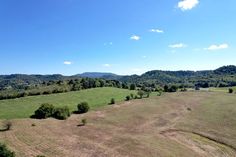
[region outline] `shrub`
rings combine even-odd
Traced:
[[[137,94],[138,95],[140,99],[142,99],[144,94],[144,91],[140,90],[139,90]]]
[[[132,93],[130,95],[132,100],[133,98],[134,100],[134,94]]]
[[[229,93],[233,93],[233,89],[231,88],[229,88]]]
[[[34,118],[41,119],[45,119],[52,116],[54,113],[55,109],[53,105],[51,104],[42,104],[35,112]]]
[[[64,107],[60,107],[56,108],[54,112],[53,117],[60,120],[64,120],[68,118],[70,116],[70,112],[68,107],[66,106]]]
[[[160,90],[158,93],[157,91],[157,96],[161,96],[162,94],[162,92]]]
[[[168,85],[165,85],[164,88],[164,92],[168,92],[169,88]]]
[[[195,86],[195,90],[200,90],[200,87],[199,86]]]
[[[85,126],[87,123],[87,118],[86,120],[85,118],[81,120],[82,125]]]
[[[176,92],[178,89],[179,88],[175,85],[173,85],[169,88],[168,92]]]
[[[90,108],[87,102],[83,102],[81,104],[80,102],[77,106],[79,115],[80,114],[85,113],[89,111]]]
[[[130,90],[135,90],[136,89],[136,85],[135,84],[131,84],[130,86]]]
[[[4,121],[3,123],[3,127],[2,131],[7,131],[11,130],[12,124],[10,121]]]
[[[129,96],[130,95],[126,96],[126,101],[128,101],[132,98]]]
[[[113,97],[110,102],[110,104],[115,104],[115,99]]]
[[[135,95],[134,99],[138,99],[138,97],[139,96]]]
[[[8,149],[5,144],[1,144],[0,142],[0,157],[15,157],[15,153],[9,150]]]

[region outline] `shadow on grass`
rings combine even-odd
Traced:
[[[11,130],[7,128],[3,128],[5,129],[0,129],[0,132],[5,132]]]
[[[77,125],[77,127],[82,127],[86,125],[84,124],[81,124]]]

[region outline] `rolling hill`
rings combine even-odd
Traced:
[[[202,84],[207,83],[211,86],[236,86],[236,66],[232,65],[228,66],[224,66],[219,68],[215,70],[193,71],[167,71],[157,70],[149,71],[139,76],[139,75],[122,76],[111,73],[88,72],[76,75],[70,76],[64,76],[59,74],[51,75],[26,75],[22,74],[4,75],[0,75],[0,90],[10,87],[18,89],[19,88],[23,88],[29,85],[35,85],[42,84],[43,82],[63,80],[76,79],[87,77],[88,78],[100,78],[108,80],[117,80],[125,83],[146,84],[156,84],[160,85],[171,84],[184,84],[193,86],[197,84]]]

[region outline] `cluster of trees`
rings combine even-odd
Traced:
[[[0,91],[0,100],[6,99],[10,99],[24,97],[28,96],[45,95],[57,93],[62,93],[72,91],[77,91],[85,89],[101,87],[115,87],[120,88],[129,89],[129,85],[116,80],[108,80],[92,78],[79,78],[81,79],[63,80],[53,81],[43,82],[42,84],[35,86],[31,86],[26,88],[22,90],[9,89],[7,90]]]
[[[176,92],[178,90],[178,86],[174,85],[168,86],[169,85],[165,85],[164,88],[164,92]]]
[[[71,113],[68,106],[60,107],[54,107],[54,105],[46,103],[47,104],[43,104],[35,111],[34,115],[31,116],[31,118],[41,119],[45,119],[51,117],[56,118],[54,119],[64,120],[70,117]],[[80,114],[88,112],[90,108],[87,102],[82,102],[77,105],[77,111],[74,111],[74,113]]]
[[[51,117],[61,120],[64,120],[68,118],[71,114],[68,107],[67,106],[63,107],[55,107],[51,104],[49,104],[45,103],[47,104],[42,104],[35,112],[33,116],[30,117],[40,119],[45,119]]]

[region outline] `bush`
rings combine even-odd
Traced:
[[[231,88],[229,88],[229,93],[233,93],[233,89]]]
[[[110,102],[110,104],[115,104],[115,99],[113,97]]]
[[[89,111],[90,108],[87,102],[83,102],[77,105],[79,115],[80,114],[85,113]]]
[[[131,84],[130,86],[130,90],[135,90],[136,89],[136,85],[135,84]]]
[[[84,127],[87,123],[87,119],[82,119],[81,122]]]
[[[131,99],[134,99],[134,94],[132,92],[130,95]]]
[[[169,88],[168,92],[176,92],[178,89],[179,88],[175,85],[173,85]]]
[[[162,94],[162,92],[160,90],[158,93],[157,91],[157,96],[161,96]]]
[[[54,112],[53,117],[60,120],[64,120],[68,118],[70,116],[70,112],[68,107],[66,106],[64,107],[60,107],[56,108]]]
[[[8,149],[6,146],[6,145],[0,143],[0,157],[15,157],[15,153],[9,150]]]
[[[144,91],[140,90],[139,90],[137,94],[138,95],[140,99],[142,99],[144,94]]]
[[[4,121],[3,124],[4,129],[2,130],[6,131],[11,130],[12,124],[10,121]]]
[[[126,101],[132,100],[130,99],[132,98],[128,95],[127,97],[126,95]]]
[[[45,119],[51,117],[54,113],[55,109],[53,105],[51,104],[42,104],[35,112],[35,113],[33,117],[39,119]]]

